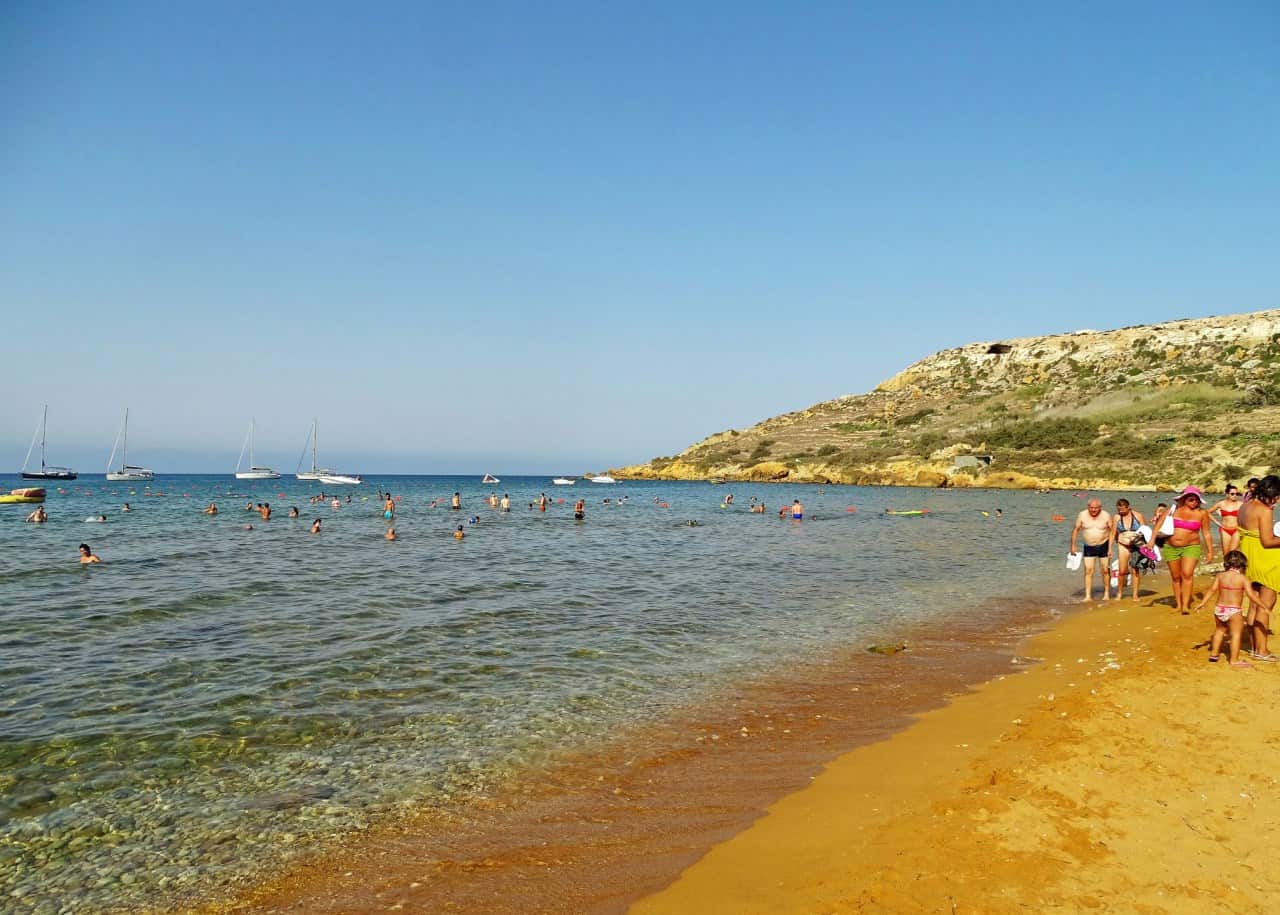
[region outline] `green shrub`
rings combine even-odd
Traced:
[[[993,428],[986,436],[988,447],[1017,450],[1034,449],[1059,449],[1081,446],[1089,443],[1097,436],[1098,426],[1094,421],[1072,417],[1038,421],[1024,420]]]
[[[836,446],[832,444],[827,444],[818,448],[816,451],[816,456],[825,456],[838,453],[840,449]]]

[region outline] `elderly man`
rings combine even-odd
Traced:
[[[1092,601],[1092,579],[1098,558],[1103,560],[1101,571],[1103,590],[1103,602],[1109,599],[1108,579],[1113,531],[1113,520],[1110,514],[1104,511],[1100,500],[1095,498],[1088,502],[1086,508],[1078,513],[1070,538],[1070,552],[1075,554],[1078,535],[1083,538],[1084,602]]]

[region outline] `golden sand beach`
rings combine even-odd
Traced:
[[[707,766],[705,755],[691,751],[642,762],[605,758],[531,797],[495,801],[487,815],[454,830],[438,821],[423,835],[414,827],[362,840],[361,845],[317,860],[217,911],[361,912],[366,911],[721,913],[907,912],[974,913],[1065,911],[1135,912],[1270,911],[1280,898],[1265,870],[1280,827],[1280,788],[1271,770],[1280,670],[1273,664],[1240,671],[1206,661],[1210,614],[1176,615],[1161,594],[1081,609],[1024,645],[1024,661],[972,691],[957,691],[949,705],[926,712],[903,730],[840,755],[749,825],[753,798],[787,791],[785,777],[762,781],[728,755]],[[769,710],[754,710],[761,729],[801,733],[816,755],[850,735],[822,739],[817,715],[775,720]],[[863,688],[831,683],[833,690],[866,689],[881,703],[890,699],[862,676]],[[821,696],[779,698],[783,709]],[[782,771],[797,763],[772,745]]]
[[[713,849],[668,888],[633,905],[631,913],[765,913],[920,912],[939,913],[1276,911],[1280,894],[1268,869],[1280,829],[1280,791],[1275,772],[1280,671],[1274,663],[1243,671],[1208,662],[1204,643],[1213,628],[1210,614],[1176,615],[1160,600],[1144,597],[1138,602],[1102,604],[1078,613],[1033,640],[1027,652],[1044,660],[1019,675],[1004,676],[932,713],[890,739],[855,750],[834,761],[808,788],[783,799],[752,827]]]

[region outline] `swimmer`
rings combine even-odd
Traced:
[[[755,503],[750,507],[749,512],[752,513],[764,513],[766,509],[763,503]]]
[[[321,526],[322,522],[320,518],[316,518],[311,526],[310,533],[315,534],[319,534],[321,531]]]
[[[480,522],[480,518],[478,515],[472,517],[469,521],[469,525],[478,525]]]
[[[460,492],[455,491],[451,500],[451,510],[460,510],[461,508]]]
[[[107,519],[105,515],[98,515],[100,516],[86,518],[84,523],[105,523]]]
[[[585,519],[585,501],[583,498],[579,498],[575,503],[574,508],[574,519],[580,521]]]
[[[794,520],[803,520],[803,507],[799,499],[794,499],[791,508],[791,518]]]
[[[726,505],[732,505],[734,500],[733,494],[729,494],[725,497],[724,501]]]
[[[122,511],[125,512],[130,512],[131,510],[130,504],[126,502],[123,506]]]
[[[260,513],[262,520],[269,521],[271,516],[272,511],[269,503],[263,503],[260,509]]]
[[[291,506],[291,507],[288,513],[288,518],[298,518],[300,515],[299,509],[295,506]]]
[[[454,539],[459,540],[464,539],[465,535],[464,530],[462,525],[459,525],[456,529],[453,535]]]
[[[332,508],[340,508],[342,504],[339,499],[335,496],[330,503]]]
[[[203,511],[204,514],[209,515],[215,515],[219,512],[214,502],[210,502],[208,506]]]
[[[701,526],[701,522],[693,519],[689,519],[684,522],[686,526],[692,527],[696,527]]]
[[[395,510],[394,500],[393,500],[390,491],[386,495],[384,506],[384,519],[389,521],[394,518]]]
[[[396,531],[394,527],[392,527],[387,530],[385,535],[385,539],[389,541],[394,541],[398,539]]]
[[[91,547],[85,543],[79,544],[79,551],[80,555],[79,560],[80,564],[93,564],[101,562],[100,558],[92,552]]]
[[[245,507],[245,511],[253,511],[257,510],[252,502],[248,502]]]
[[[251,524],[244,524],[243,529],[247,531],[251,531],[254,530],[253,525]]]
[[[500,502],[501,511],[506,512],[510,512],[510,499],[509,494],[504,494]]]
[[[545,492],[541,492],[538,501],[539,509],[541,512],[545,512],[548,504],[548,498]]]
[[[47,521],[47,515],[42,504],[26,517],[25,521],[33,523],[43,523]]]

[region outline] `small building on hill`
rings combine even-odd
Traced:
[[[981,469],[986,468],[991,466],[994,460],[994,456],[989,454],[966,454],[956,456],[953,461],[952,470],[960,470],[966,468]]]

